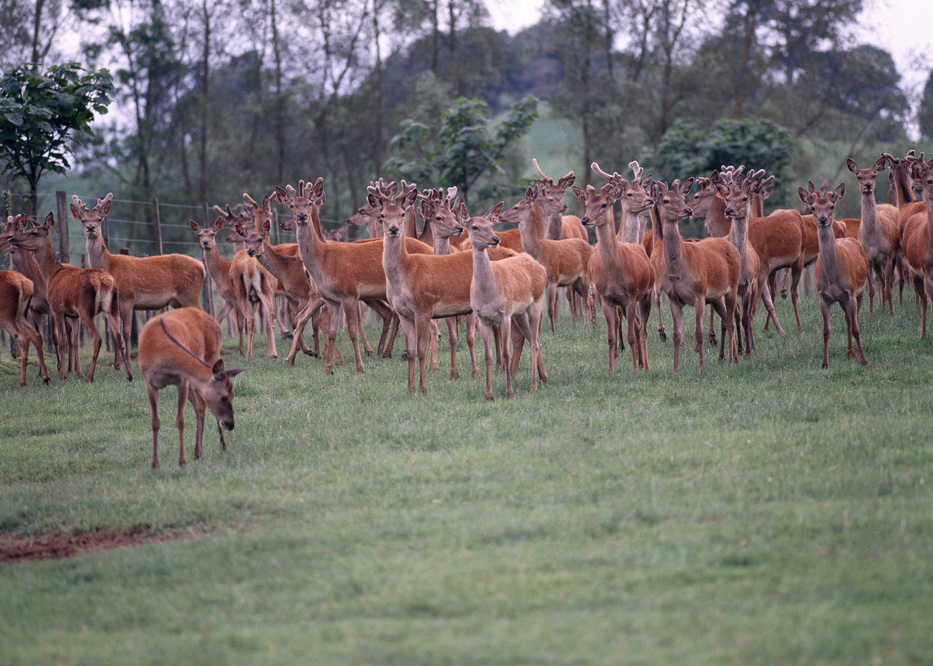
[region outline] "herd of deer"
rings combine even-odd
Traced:
[[[437,319],[446,319],[451,353],[451,380],[459,377],[456,357],[458,318],[465,318],[472,377],[478,379],[473,332],[480,327],[486,360],[485,399],[493,400],[491,375],[495,364],[504,368],[508,398],[525,341],[531,347],[531,391],[547,378],[541,346],[545,297],[551,330],[555,331],[558,287],[566,286],[574,318],[595,319],[594,301],[600,303],[607,325],[609,373],[620,353],[623,319],[634,372],[648,369],[647,331],[652,304],[658,302],[659,334],[661,294],[669,301],[673,323],[674,371],[680,368],[684,305],[695,308],[694,348],[704,369],[703,319],[707,303],[721,319],[719,359],[755,352],[754,317],[760,303],[783,336],[773,303],[778,269],[789,269],[791,298],[799,331],[798,284],[803,268],[814,261],[824,332],[823,367],[828,367],[829,307],[838,302],[844,311],[851,357],[866,363],[860,339],[858,311],[867,286],[872,309],[876,278],[881,306],[893,314],[894,273],[911,278],[923,312],[921,337],[925,337],[927,298],[933,298],[933,162],[911,153],[901,160],[885,153],[868,169],[846,160],[860,187],[861,219],[835,220],[834,209],[846,186],[797,188],[805,209],[764,212],[763,201],[773,190],[773,176],[728,166],[704,178],[656,182],[632,161],[633,180],[592,167],[605,185],[573,188],[573,172],[555,182],[534,163],[540,176],[511,209],[500,203],[482,215],[473,215],[454,189],[419,191],[415,184],[371,182],[366,203],[348,222],[369,225],[371,238],[352,242],[337,241],[322,230],[319,214],[325,202],[323,179],[277,189],[260,204],[245,194],[240,213],[216,206],[217,221],[205,229],[190,221],[203,252],[203,262],[179,253],[145,258],[110,254],[100,233],[111,207],[111,194],[90,209],[74,196],[71,215],[83,224],[90,269],[60,263],[50,240],[52,213],[40,224],[21,215],[9,220],[0,237],[0,252],[11,253],[14,271],[0,271],[0,322],[22,347],[19,385],[25,385],[29,344],[36,348],[41,379],[48,383],[39,318],[47,314],[60,378],[82,373],[77,350],[79,321],[92,340],[93,352],[86,380],[92,382],[102,341],[94,316],[103,313],[114,332],[115,366],[132,379],[130,336],[133,311],[176,307],[149,320],[139,335],[138,358],[152,412],[153,467],[158,467],[158,391],[172,383],[178,387],[179,464],[184,464],[184,406],[190,399],[197,419],[195,456],[200,457],[206,409],[215,416],[224,449],[223,429],[234,429],[231,377],[242,370],[224,370],[219,322],[229,314],[235,318],[241,356],[253,358],[257,308],[261,308],[271,358],[276,356],[275,325],[286,331],[274,303],[277,293],[286,299],[294,328],[287,363],[293,365],[297,351],[320,356],[319,329],[324,332],[324,372],[343,362],[335,338],[345,320],[358,374],[363,372],[363,353],[373,353],[362,331],[360,303],[368,304],[384,321],[377,353],[389,357],[399,324],[405,332],[409,393],[426,391],[426,369],[436,369]],[[297,244],[269,245],[273,201],[288,207],[292,215],[282,226],[296,231]],[[206,272],[225,302],[216,319],[200,309],[199,299]],[[703,216],[710,236],[701,240],[682,238],[678,221]],[[226,226],[237,250],[232,260],[222,258],[215,237]],[[889,204],[875,203],[875,181],[889,168]],[[564,194],[570,187],[583,208],[582,216],[565,215]],[[314,349],[307,347],[302,331],[312,321]],[[517,223],[517,229],[494,232],[499,222]],[[594,229],[596,245],[589,244],[588,229]]]

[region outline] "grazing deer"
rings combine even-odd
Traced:
[[[53,215],[49,213],[42,226],[34,226],[10,238],[13,247],[27,250],[33,253],[47,285],[47,298],[50,306],[58,344],[56,348],[59,376],[64,381],[69,364],[63,358],[67,348],[77,376],[82,375],[77,349],[77,326],[72,326],[72,335],[68,335],[65,323],[65,318],[78,319],[91,337],[93,346],[91,365],[86,378],[87,383],[93,381],[102,339],[94,321],[96,314],[103,313],[114,331],[114,348],[123,365],[127,379],[132,381],[132,375],[128,352],[117,332],[121,330],[120,302],[115,279],[107,271],[100,269],[82,269],[62,264],[55,255],[50,236],[50,229],[55,223]]]
[[[855,358],[862,364],[867,363],[861,344],[858,315],[868,274],[868,260],[865,252],[856,240],[849,238],[836,239],[833,232],[834,209],[836,202],[842,198],[846,186],[843,182],[833,191],[829,193],[829,185],[825,182],[819,191],[814,191],[814,184],[810,182],[806,191],[802,186],[797,189],[802,202],[810,207],[818,229],[820,254],[816,264],[816,280],[823,322],[824,353],[822,363],[823,369],[829,366],[828,353],[830,330],[830,305],[838,302],[844,313],[847,328],[848,344],[847,358]],[[852,348],[853,337],[855,341],[855,353]]]
[[[147,322],[140,333],[138,358],[141,371],[145,379],[148,399],[150,405],[153,440],[152,469],[159,468],[158,437],[160,425],[158,392],[168,385],[177,386],[177,405],[176,424],[179,434],[179,465],[186,464],[184,444],[185,406],[189,399],[195,411],[196,421],[195,460],[201,457],[206,408],[210,409],[217,422],[221,448],[227,451],[223,430],[234,430],[233,387],[230,379],[244,369],[225,370],[221,355],[221,333],[219,323],[209,314],[197,308],[179,308],[157,316]]]
[[[82,224],[85,235],[89,263],[91,267],[106,270],[116,281],[121,312],[123,346],[129,358],[132,326],[135,310],[156,310],[168,307],[199,307],[200,294],[205,276],[205,266],[199,261],[186,255],[176,253],[158,256],[138,257],[110,253],[103,240],[102,228],[111,209],[112,192],[99,201],[92,211],[76,196],[72,197],[71,211],[73,218]],[[119,354],[115,360],[114,367],[119,368]],[[114,331],[114,337],[120,334]]]
[[[916,203],[915,208],[922,208],[911,215],[905,223],[901,243],[906,264],[912,279],[921,309],[921,338],[925,338],[927,317],[927,300],[933,298],[933,160],[926,162],[922,153],[919,158],[909,157],[911,174],[914,180],[922,186],[923,200]]]
[[[494,360],[493,326],[498,326],[501,332],[503,364],[506,374],[506,398],[514,397],[512,381],[516,368],[511,366],[508,346],[513,322],[530,345],[532,356],[531,392],[537,392],[537,381],[539,374],[543,383],[547,381],[540,341],[540,332],[547,279],[545,269],[528,254],[519,254],[492,262],[488,252],[498,247],[499,240],[493,229],[494,216],[471,217],[465,204],[461,203],[461,219],[469,220],[469,230],[472,252],[472,277],[470,287],[470,304],[480,323],[484,343],[486,370],[485,400],[494,400],[491,382]],[[496,206],[501,210],[502,202]]]
[[[647,344],[647,327],[655,285],[655,271],[641,243],[619,242],[616,235],[613,208],[615,202],[626,195],[628,182],[620,177],[617,181],[605,184],[599,192],[591,185],[584,190],[574,186],[574,193],[585,208],[581,222],[587,227],[595,227],[597,242],[588,264],[588,275],[599,296],[607,326],[609,353],[609,372],[613,374],[618,350],[618,337],[620,329],[619,311],[623,312],[628,324],[627,339],[631,351],[633,372],[637,374],[638,366],[648,371]],[[651,198],[643,196],[645,208],[650,204]],[[599,168],[593,163],[594,172]]]
[[[19,386],[25,386],[29,344],[32,343],[38,355],[40,377],[44,383],[49,384],[49,378],[44,359],[43,341],[40,333],[27,321],[26,317],[33,295],[33,282],[19,272],[2,270],[0,274],[0,324],[10,335],[16,339],[20,347],[20,367]]]
[[[895,271],[900,242],[900,232],[897,209],[889,205],[877,205],[875,199],[875,186],[877,175],[886,168],[886,159],[883,155],[870,168],[859,168],[856,162],[848,157],[846,161],[847,167],[857,180],[861,197],[861,220],[858,232],[858,240],[865,252],[869,262],[869,312],[873,313],[873,303],[874,287],[872,273],[878,278],[882,309],[887,304],[891,315],[893,316],[893,299],[892,294]]]
[[[195,220],[189,220],[189,226],[198,236],[198,241],[203,252],[205,265],[211,277],[215,287],[225,303],[216,318],[219,323],[227,316],[232,314],[239,337],[239,355],[245,355],[244,340],[245,319],[237,306],[235,290],[230,279],[230,270],[231,262],[220,255],[216,240],[216,234],[224,228],[225,220],[234,217],[229,208],[225,212],[215,205],[215,209],[222,215],[215,220],[214,226],[202,228]]]
[[[559,240],[543,239],[544,219],[559,203],[544,196],[545,189],[537,183],[527,189],[525,198],[500,214],[500,221],[518,223],[523,249],[545,267],[548,275],[548,312],[552,333],[556,332],[557,302],[557,287],[571,286],[586,303],[589,290],[586,268],[593,249],[588,242],[578,238]],[[559,201],[561,207],[566,205]]]
[[[712,237],[695,242],[684,242],[677,223],[681,219],[692,216],[693,212],[685,203],[685,197],[693,187],[693,177],[682,183],[677,179],[668,187],[667,183],[656,181],[652,183],[652,197],[654,201],[657,238],[650,258],[656,272],[659,287],[669,298],[674,330],[674,371],[679,370],[681,345],[683,341],[683,309],[686,304],[694,307],[696,315],[695,345],[699,353],[700,368],[705,369],[703,346],[703,315],[705,306],[708,302],[722,319],[722,334],[720,344],[720,360],[725,358],[726,335],[728,339],[730,360],[738,361],[734,339],[734,318],[741,267],[741,259],[738,251],[727,239]]]

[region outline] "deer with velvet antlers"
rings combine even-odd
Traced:
[[[847,328],[848,344],[847,358],[855,358],[861,363],[867,363],[861,344],[858,314],[866,284],[868,269],[868,260],[864,250],[857,240],[850,238],[836,239],[833,232],[834,211],[836,202],[842,198],[845,190],[845,183],[840,184],[834,191],[829,191],[829,185],[825,182],[820,190],[816,191],[811,181],[806,189],[799,187],[798,193],[803,203],[810,207],[817,227],[820,252],[815,271],[823,323],[824,350],[822,368],[829,368],[828,352],[830,333],[830,306],[838,302],[844,313]],[[853,337],[855,342],[855,352],[852,347]]]

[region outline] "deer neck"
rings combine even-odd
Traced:
[[[269,244],[268,239],[263,239],[263,252],[257,256],[259,263],[277,278],[284,281],[284,277],[288,271],[290,260],[297,261],[301,260],[285,256],[279,253]]]
[[[748,216],[732,218],[730,228],[729,239],[733,246],[737,248],[741,256],[743,265],[747,264],[748,256]]]
[[[908,203],[915,201],[907,172],[907,166],[904,162],[894,167],[895,172],[894,183],[896,194],[896,201],[899,208]]]
[[[388,234],[384,236],[383,247],[383,266],[386,276],[387,284],[400,284],[403,280],[408,258],[405,243],[404,225],[399,233],[393,236]]]
[[[562,236],[562,222],[563,216],[561,212],[552,212],[547,215],[546,238],[554,240],[559,240]]]
[[[451,253],[449,237],[444,237],[434,236],[433,241],[433,247],[436,255],[448,255]]]
[[[421,233],[418,239],[427,244],[435,248],[435,252],[438,239],[434,232],[432,224],[430,220],[430,215],[425,217]]]
[[[34,251],[33,254],[40,271],[46,281],[57,271],[62,268],[62,264],[55,255],[52,246],[50,238],[46,238],[46,241],[39,250]]]
[[[491,296],[495,296],[497,293],[496,283],[492,273],[490,262],[486,248],[479,249],[474,246],[472,250],[473,260],[473,272],[471,288],[471,299],[475,292],[477,299],[483,302],[488,302]]]
[[[933,257],[933,197],[927,196],[928,192],[924,192],[924,201],[927,212],[928,236],[928,248],[927,257]]]
[[[647,225],[647,217],[648,213],[647,209],[636,212],[627,210],[622,206],[622,215],[618,235],[618,239],[624,243],[640,243],[644,235],[644,231]]]
[[[833,229],[833,220],[831,217],[827,226],[817,226],[819,257],[824,275],[827,279],[832,280],[840,274],[840,268]]]
[[[86,247],[89,265],[93,268],[108,270],[108,266],[113,255],[109,252],[104,243],[102,235],[100,233],[94,238],[86,238]]]
[[[324,246],[324,242],[315,230],[315,219],[319,227],[319,217],[316,206],[311,208],[311,218],[307,223],[301,224],[296,224],[296,235],[301,259],[310,272],[314,273],[318,271],[322,262],[322,256],[325,251]]]
[[[33,281],[35,290],[44,293],[46,289],[46,280],[36,259],[31,252],[15,247],[11,253],[11,262],[16,271],[20,272],[28,278]]]
[[[874,234],[878,231],[877,212],[876,202],[873,191],[870,194],[863,191],[860,193],[861,201],[861,223],[859,229],[859,236],[861,237],[865,234]]]
[[[223,262],[225,261],[221,256],[215,242],[210,249],[202,247],[205,265],[212,278],[215,282],[220,282],[225,279],[224,274]]]
[[[706,218],[705,224],[711,236],[724,237],[728,236],[732,222],[725,214],[725,202],[721,197],[715,196],[711,204],[709,212]]]
[[[677,219],[669,220],[661,218],[660,226],[663,228],[662,235],[662,247],[663,257],[669,274],[677,274],[684,261],[683,252],[683,240],[680,233]]]
[[[542,238],[544,222],[543,217],[543,212],[539,204],[535,202],[531,206],[524,220],[522,220],[519,226],[523,249],[535,259],[540,260],[542,249]]]
[[[603,213],[603,220],[595,225],[595,234],[597,242],[596,247],[598,252],[600,252],[604,262],[615,262],[616,255],[615,251],[616,245],[620,241],[613,232],[614,228],[614,221],[612,218],[612,209],[610,208]],[[621,242],[630,242],[632,241],[621,240]],[[625,226],[623,219],[623,230]]]

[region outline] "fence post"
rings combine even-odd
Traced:
[[[158,255],[163,255],[163,250],[160,212],[158,198],[153,198],[154,214],[154,230],[156,242],[157,252]]]
[[[66,198],[66,193],[63,191],[56,191],[56,198],[58,221],[59,245],[59,255],[60,261],[64,264],[70,263],[70,243],[68,227],[68,212]]]

